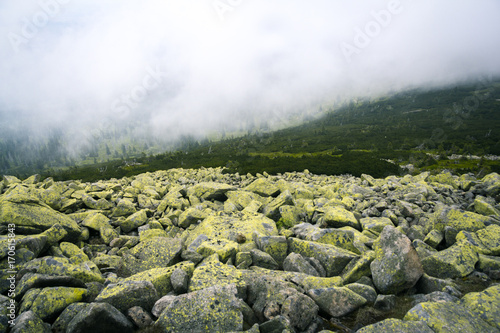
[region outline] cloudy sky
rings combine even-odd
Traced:
[[[36,124],[76,124],[81,128],[97,126],[107,121],[126,122],[131,119],[139,119],[157,135],[171,137],[186,133],[204,133],[255,119],[285,119],[290,113],[316,111],[319,104],[359,96],[371,96],[413,87],[450,84],[484,75],[500,75],[500,0],[400,0],[379,1],[295,0],[56,0],[24,1],[4,0],[0,5],[0,122],[16,124],[16,119],[29,119]]]

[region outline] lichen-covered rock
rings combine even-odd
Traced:
[[[195,268],[193,263],[189,262],[182,262],[175,265],[169,267],[165,267],[155,268],[138,273],[125,279],[124,281],[146,281],[151,282],[157,291],[160,297],[164,296],[173,290],[171,279],[172,274],[177,270],[181,270],[185,272],[187,276],[191,276]]]
[[[434,228],[440,231],[444,231],[445,227],[448,226],[453,228],[458,231],[463,230],[473,232],[485,228],[485,223],[489,222],[489,217],[475,213],[461,210],[442,205],[437,206],[434,216]]]
[[[417,305],[407,312],[404,318],[407,321],[424,321],[435,333],[470,332],[497,332],[499,331],[477,316],[469,310],[458,304],[451,302],[440,303],[436,302],[425,302]]]
[[[39,274],[27,273],[17,282],[16,289],[16,298],[20,298],[29,290],[33,288],[61,287],[86,288],[86,285],[80,280],[70,276],[55,276]]]
[[[356,333],[377,333],[381,332],[388,333],[404,333],[409,332],[428,333],[434,333],[425,322],[421,321],[405,321],[398,319],[393,318],[389,318],[373,324],[364,327],[356,331]]]
[[[288,238],[288,247],[290,252],[294,252],[300,254],[305,257],[313,257],[320,261],[326,271],[328,277],[339,275],[348,263],[353,259],[359,257],[355,253],[336,247],[332,245],[315,243],[295,238]]]
[[[123,333],[131,333],[134,331],[134,327],[124,314],[110,304],[106,303],[92,303],[79,312],[74,317],[69,323],[67,327],[67,332],[77,333],[96,332]]]
[[[368,230],[375,234],[379,234],[383,231],[386,226],[390,226],[394,227],[394,225],[390,219],[385,217],[368,217],[360,219],[360,223],[362,227],[363,230]]]
[[[367,302],[373,304],[377,299],[377,294],[375,290],[375,289],[370,286],[364,284],[356,283],[353,283],[345,285],[345,287],[353,291],[361,296],[367,300]]]
[[[328,244],[336,246],[347,250],[359,254],[359,251],[354,244],[355,240],[355,232],[353,228],[352,230],[346,229],[323,228],[307,223],[302,223],[292,228],[293,231],[298,238],[319,243]]]
[[[82,230],[74,220],[42,203],[36,198],[24,195],[3,195],[0,199],[0,225],[7,227],[8,224],[16,224],[16,232],[20,234],[25,233],[41,233],[56,224],[61,225],[67,232],[66,238],[70,241],[75,241],[79,239]]]
[[[73,303],[66,307],[53,324],[52,327],[52,333],[66,333],[68,325],[75,316],[89,305],[88,303],[78,302]]]
[[[98,303],[108,303],[120,311],[125,312],[130,308],[134,306],[140,306],[149,311],[151,310],[159,296],[153,284],[148,281],[134,281],[128,280],[120,282],[116,284],[110,284],[99,294],[95,300]]]
[[[28,272],[30,272],[48,275],[70,276],[85,282],[98,282],[103,283],[104,279],[93,262],[89,261],[77,265],[70,263],[69,259],[60,257],[54,257],[48,256],[32,260],[22,267]]]
[[[339,228],[343,227],[348,226],[358,229],[360,228],[360,225],[353,213],[340,206],[329,206],[322,209],[323,213],[324,213],[323,217],[323,221],[330,227]]]
[[[276,262],[281,268],[284,260],[286,258],[288,250],[288,246],[286,237],[282,236],[263,236],[261,237],[254,237],[254,240],[260,250],[265,252],[271,256]]]
[[[123,265],[121,269],[124,275],[130,275],[154,268],[167,267],[175,264],[179,260],[182,249],[182,240],[163,237],[155,237],[141,242],[130,250],[127,255],[123,255]]]
[[[130,215],[136,212],[136,209],[134,204],[131,200],[127,199],[121,199],[116,206],[113,212],[113,216],[115,217],[126,216]]]
[[[478,196],[474,200],[474,209],[476,213],[481,214],[487,216],[491,215],[496,216],[500,216],[500,211],[497,209],[492,205],[486,201],[486,198]]]
[[[498,173],[494,172],[487,175],[481,180],[483,184],[485,193],[490,196],[494,196],[499,194],[500,192],[500,176]]]
[[[26,311],[19,315],[16,319],[15,323],[10,332],[15,333],[35,332],[40,333],[51,333],[50,325],[44,322],[32,311]]]
[[[471,244],[466,241],[461,241],[446,249],[429,256],[422,260],[422,263],[425,273],[431,276],[441,278],[452,278],[463,277],[469,274],[474,270],[476,262],[478,261],[478,255],[474,250]]]
[[[187,228],[192,224],[200,222],[207,217],[207,213],[201,210],[194,207],[191,207],[187,209],[179,216],[178,221],[178,226],[183,228]]]
[[[142,308],[139,306],[135,306],[127,310],[127,315],[130,319],[139,329],[143,329],[153,324],[153,319],[152,319],[150,314]]]
[[[300,331],[304,331],[313,321],[316,317],[318,313],[319,309],[318,305],[309,297],[305,295],[300,293],[296,293],[286,298],[281,307],[281,314],[289,320],[291,326],[296,328]]]
[[[244,295],[246,290],[246,283],[243,279],[240,271],[232,266],[225,265],[219,262],[210,262],[200,264],[194,271],[190,280],[188,290],[190,292],[196,291],[216,285],[222,286],[229,285],[234,285],[237,289],[239,295]]]
[[[125,219],[120,225],[121,228],[123,232],[127,233],[145,224],[147,224],[146,223],[148,219],[147,214],[145,210],[141,210],[137,212],[136,212]]]
[[[222,216],[211,215],[204,220],[193,230],[189,234],[186,240],[186,244],[190,244],[197,237],[202,234],[206,235],[208,238],[215,239],[224,238],[236,242],[238,241],[238,235],[243,235],[247,242],[251,242],[254,231],[263,236],[269,236],[278,235],[278,230],[274,221],[259,214],[252,215],[240,213],[236,213],[228,216]]]
[[[355,292],[345,287],[330,287],[332,288],[316,289],[312,289],[306,292],[318,305],[323,311],[334,317],[341,317],[351,312],[367,303],[367,300]]]
[[[460,304],[469,311],[482,319],[492,326],[500,330],[500,285],[497,284],[488,288],[481,292],[467,294],[461,299]]]
[[[375,251],[365,251],[361,256],[350,261],[345,267],[341,274],[341,276],[345,283],[351,283],[356,281],[360,279],[361,277],[371,275],[371,271],[370,266],[375,258]]]
[[[212,200],[225,201],[227,198],[225,193],[236,189],[232,186],[227,184],[222,183],[210,182],[202,182],[190,187],[189,187],[187,192],[188,196],[193,196],[203,200],[211,201]]]
[[[239,250],[239,246],[236,242],[225,239],[219,238],[220,239],[207,240],[203,241],[196,249],[196,252],[200,254],[204,257],[208,257],[215,253],[219,256],[219,260],[222,262],[227,262],[227,260],[235,256],[235,255]]]
[[[417,253],[413,247],[410,240],[402,233],[397,229],[392,226],[386,226],[383,230],[378,241],[374,244],[375,254],[375,259],[370,266],[374,283],[378,290],[385,294],[396,294],[414,286],[423,273],[423,268]]]
[[[301,255],[296,253],[292,252],[285,259],[283,265],[283,270],[293,272],[298,272],[314,276],[320,276],[316,269]]]
[[[273,182],[266,178],[259,178],[246,187],[245,190],[248,191],[255,193],[263,197],[267,197],[274,196],[278,195],[280,192],[280,190]]]
[[[243,316],[240,306],[240,300],[235,297],[236,291],[236,286],[215,286],[175,297],[163,311],[154,326],[158,331],[165,332],[187,333],[198,332],[217,332],[240,331],[243,329]]]
[[[86,289],[82,288],[58,287],[48,287],[42,289],[33,300],[31,304],[27,306],[23,306],[24,310],[29,310],[36,314],[40,318],[45,321],[54,320],[69,304],[82,301],[86,294]]]

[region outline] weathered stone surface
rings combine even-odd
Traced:
[[[283,268],[285,271],[298,272],[314,276],[320,276],[316,269],[301,255],[296,253],[292,252],[285,259],[283,264]]]
[[[409,239],[397,229],[391,226],[385,226],[381,234],[380,238],[375,244],[375,259],[370,266],[374,283],[378,290],[385,294],[396,294],[414,286],[423,273],[422,265],[418,256]]]
[[[425,302],[417,305],[407,312],[404,318],[407,321],[424,321],[435,333],[454,332],[498,332],[498,330],[492,327],[486,322],[461,305],[450,302],[443,303],[431,302]]]
[[[81,229],[75,221],[65,215],[54,210],[45,204],[39,202],[38,199],[24,195],[3,195],[0,199],[0,225],[7,227],[8,224],[16,224],[16,233],[40,233],[50,228],[56,224],[61,225],[67,232],[67,239],[71,241],[77,241],[81,233]]]
[[[208,238],[213,239],[224,238],[236,242],[238,241],[238,235],[243,235],[248,242],[252,241],[253,232],[256,232],[263,236],[268,236],[279,235],[274,221],[261,215],[250,215],[239,213],[237,214],[232,214],[229,216],[217,216],[211,215],[204,220],[193,230],[189,234],[186,240],[186,244],[190,244],[197,237],[202,234],[206,235]]]
[[[85,282],[104,282],[104,279],[100,273],[96,265],[90,261],[77,265],[70,263],[69,259],[65,258],[48,256],[32,260],[23,266],[26,271],[36,273],[48,275],[66,276],[70,276]]]
[[[219,262],[209,262],[200,264],[194,271],[189,284],[188,291],[191,292],[204,289],[216,285],[223,286],[228,285],[232,285],[237,288],[239,295],[243,295],[246,290],[246,284],[242,277],[242,273],[232,266],[225,265]]]
[[[358,229],[360,228],[360,225],[353,213],[340,206],[330,206],[323,209],[324,216],[323,217],[324,222],[329,226],[336,228],[340,228],[342,227],[349,226]]]
[[[252,192],[264,197],[275,196],[279,194],[280,193],[280,189],[271,181],[265,178],[259,178],[246,187],[245,190],[248,191]]]
[[[47,321],[55,319],[69,304],[82,301],[86,294],[86,289],[82,288],[58,287],[48,287],[40,290],[40,291],[29,306],[24,306],[24,309],[31,311],[42,320]]]
[[[236,189],[232,186],[227,184],[222,183],[210,182],[201,182],[189,188],[187,192],[188,196],[194,196],[200,199],[209,201],[212,200],[225,201],[227,198],[225,193]]]
[[[343,287],[330,287],[332,288],[316,289],[311,289],[306,293],[319,305],[320,309],[326,312],[333,317],[341,317],[353,311],[363,305],[367,303],[367,300],[350,289]]]
[[[398,319],[393,318],[389,318],[374,324],[366,326],[356,331],[356,333],[377,333],[381,332],[388,333],[404,333],[408,332],[417,333],[434,333],[425,322],[421,321],[405,321]]]
[[[92,303],[79,312],[70,322],[67,327],[67,332],[77,333],[94,332],[126,333],[132,333],[134,330],[133,324],[128,320],[126,316],[110,304],[106,303]]]
[[[95,300],[96,303],[108,303],[120,311],[125,312],[130,308],[134,306],[140,306],[146,310],[150,311],[159,297],[154,285],[148,281],[129,281],[131,280],[109,285],[99,294]]]
[[[15,324],[10,331],[14,333],[23,333],[28,332],[51,333],[50,325],[44,322],[32,311],[26,311],[17,317]]]
[[[475,265],[479,258],[477,253],[474,250],[471,244],[466,241],[462,241],[449,248],[427,257],[421,261],[425,272],[425,273],[431,276],[442,278],[452,278],[463,277],[471,273],[474,269]]]
[[[123,266],[124,274],[130,275],[150,269],[155,268],[168,267],[178,262],[182,249],[182,240],[162,237],[155,237],[141,242],[133,248],[130,251],[127,256],[122,257],[124,261]]]
[[[461,299],[460,304],[470,312],[477,316],[492,326],[500,330],[500,285],[497,284],[488,288],[481,292],[467,294]]]
[[[302,240],[295,238],[288,238],[288,247],[290,252],[294,252],[306,257],[313,257],[320,261],[326,271],[327,276],[331,277],[332,276],[339,275],[347,264],[353,259],[358,257],[355,253],[333,246],[334,245],[322,244]]]
[[[57,333],[66,333],[68,325],[75,316],[89,305],[88,303],[79,302],[73,303],[66,307],[53,324],[52,327],[52,332]]]
[[[226,286],[222,287],[217,285],[205,289],[182,295],[175,297],[172,301],[163,311],[155,324],[155,329],[165,332],[191,333],[192,332],[216,332],[239,331],[243,330],[243,315],[240,309],[240,302],[235,295],[237,291],[235,286]]]

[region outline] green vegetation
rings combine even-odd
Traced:
[[[488,154],[500,155],[500,81],[472,84],[437,90],[412,90],[379,99],[353,101],[336,110],[331,109],[319,119],[311,120],[301,125],[273,132],[257,132],[234,138],[225,138],[214,143],[207,139],[199,141],[192,137],[184,137],[177,143],[178,151],[148,156],[132,144],[122,146],[120,152],[106,142],[99,143],[99,148],[92,148],[95,161],[109,161],[100,163],[90,163],[88,153],[85,160],[92,165],[78,165],[70,161],[43,172],[43,176],[52,176],[57,180],[78,179],[88,181],[129,176],[149,171],[179,167],[192,168],[225,166],[228,172],[273,174],[307,169],[318,174],[351,174],[357,176],[366,173],[378,177],[402,173],[401,165],[411,164],[419,171],[436,171],[447,169],[457,173],[473,172],[477,173],[500,172],[499,160],[457,158],[452,160],[447,157],[453,154],[484,156]],[[29,171],[18,172],[17,176],[26,176],[52,165],[42,162],[40,168],[32,165]],[[7,152],[13,152],[1,146],[0,162],[9,164]],[[55,152],[56,139],[48,147]],[[7,145],[4,140],[0,144]],[[105,159],[101,155],[110,157]]]

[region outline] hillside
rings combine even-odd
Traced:
[[[498,332],[500,292],[500,176],[495,173],[479,178],[470,175],[454,176],[448,173],[395,176],[384,178],[316,175],[309,172],[254,176],[224,173],[222,169],[202,169],[172,169],[125,178],[93,182],[41,180],[38,175],[22,180],[7,175],[0,184],[1,302],[0,331],[21,332],[237,332],[374,332],[440,332],[440,326],[455,332]]]
[[[86,167],[76,166],[57,171],[53,169],[45,172],[45,176],[53,176],[58,180],[71,179],[93,180],[127,176],[145,172],[180,167],[190,168],[227,166],[229,172],[237,172],[241,174],[266,172],[273,174],[309,169],[312,173],[332,175],[349,174],[359,176],[364,173],[377,177],[384,177],[391,174],[399,175],[405,172],[400,166],[412,164],[414,172],[448,169],[458,174],[472,172],[483,175],[489,172],[500,171],[499,160],[484,158],[487,154],[500,155],[500,81],[493,81],[436,90],[414,90],[379,99],[353,101],[337,110],[329,110],[321,117],[298,126],[277,131],[249,133],[241,137],[227,137],[219,141],[197,140],[193,137],[184,137],[178,144],[175,152],[118,160]],[[455,155],[452,161],[447,157]],[[478,156],[469,159],[469,155]]]

